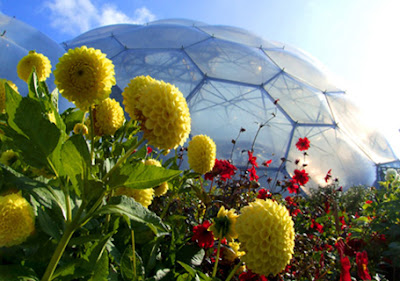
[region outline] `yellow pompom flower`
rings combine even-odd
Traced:
[[[1,163],[8,166],[10,165],[17,160],[17,154],[12,150],[5,150],[1,155],[0,159],[0,163]]]
[[[33,233],[35,224],[35,219],[32,207],[31,206],[26,199],[22,197],[19,193],[15,193],[4,196],[0,196],[0,247],[8,247],[20,244],[22,243]]]
[[[106,135],[114,135],[117,130],[122,126],[125,120],[124,113],[122,108],[119,103],[114,99],[106,98],[94,107],[93,112],[94,125],[94,129],[95,135],[99,136]]]
[[[224,260],[225,260],[230,263],[232,263],[234,262],[236,258],[238,258],[242,257],[245,253],[244,251],[240,251],[240,243],[238,242],[228,242],[229,248],[224,248],[222,256]]]
[[[88,134],[88,129],[86,125],[82,123],[76,123],[74,126],[73,131],[75,134],[79,134],[86,135]]]
[[[163,81],[159,81],[154,79],[149,76],[140,76],[131,80],[122,94],[124,99],[123,102],[126,111],[132,119],[139,121],[144,134],[144,138],[148,140],[148,144],[152,145],[160,149],[174,149],[185,142],[191,130],[191,120],[189,110],[185,98],[178,88],[170,84]]]
[[[5,92],[5,83],[7,83],[11,88],[17,92],[18,92],[18,89],[16,85],[12,82],[5,79],[0,78],[0,113],[6,112],[5,111],[5,102],[6,97]]]
[[[20,60],[17,66],[17,73],[19,78],[27,82],[33,70],[33,67],[35,67],[37,76],[39,81],[44,81],[50,76],[51,70],[51,64],[49,59],[45,56],[43,54],[37,53],[32,49],[28,54]]]
[[[154,196],[158,197],[163,195],[167,193],[168,189],[168,184],[166,181],[159,186],[154,188]],[[153,159],[148,159],[145,161],[145,165],[150,165],[158,167],[162,167],[161,163],[157,160]]]
[[[225,238],[229,241],[233,241],[234,239],[238,237],[235,227],[238,216],[235,212],[235,210],[234,209],[226,210],[223,205],[219,211],[216,218],[214,218],[213,223],[210,227],[210,231],[212,231],[215,237],[222,239]]]
[[[294,240],[295,234],[293,221],[286,207],[272,200],[268,199],[264,200],[256,199],[256,201],[251,203],[241,209],[241,213],[236,222],[236,230],[238,234],[238,238],[241,243],[241,249],[246,253],[242,258],[249,269],[258,274],[267,276],[271,274],[275,275],[282,271],[290,261],[294,252]]]
[[[110,95],[112,86],[116,84],[114,68],[112,61],[106,58],[106,55],[99,50],[83,46],[70,50],[60,58],[58,63],[54,72],[55,82],[61,94],[70,101],[74,103],[79,108],[85,111],[91,106],[105,99]]]
[[[146,208],[150,205],[151,205],[154,195],[154,190],[153,188],[143,189],[135,189],[124,187],[120,187],[115,190],[114,196],[123,195],[127,195],[125,196],[131,197],[137,202],[139,203]]]
[[[209,137],[205,135],[197,135],[192,138],[188,145],[188,160],[190,168],[196,172],[202,174],[204,174],[212,170],[214,166],[216,157],[216,146],[213,140]]]

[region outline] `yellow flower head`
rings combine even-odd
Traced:
[[[24,57],[20,60],[17,66],[17,71],[19,78],[27,82],[33,70],[33,67],[35,67],[37,76],[39,81],[44,81],[50,76],[51,70],[51,64],[49,59],[45,56],[32,50]]]
[[[73,131],[75,134],[79,134],[86,135],[88,134],[88,129],[86,125],[82,123],[76,123],[74,126]]]
[[[238,242],[228,242],[229,248],[224,248],[222,255],[223,259],[230,263],[232,263],[234,262],[236,258],[238,258],[242,257],[245,253],[244,251],[240,251],[240,243]]]
[[[17,245],[22,243],[33,233],[35,224],[35,219],[32,207],[21,195],[17,193],[13,193],[5,196],[0,196],[0,247],[6,246],[7,247]]]
[[[112,86],[116,84],[114,68],[113,62],[105,57],[107,56],[99,50],[83,46],[70,50],[60,58],[58,63],[54,72],[55,82],[61,94],[70,101],[75,103],[77,107],[85,111],[92,105],[98,103],[110,95]]]
[[[18,89],[16,85],[12,82],[5,79],[0,78],[0,113],[3,113],[5,110],[5,83],[7,83],[11,88],[17,92],[18,92]]]
[[[235,210],[234,209],[226,210],[223,205],[219,211],[216,218],[214,218],[213,223],[210,228],[210,229],[213,233],[215,237],[217,237],[221,239],[226,238],[228,242],[229,241],[233,241],[234,239],[238,237],[235,227],[238,216],[235,212]]]
[[[268,199],[264,200],[256,199],[256,201],[249,204],[241,209],[241,214],[238,218],[236,224],[236,229],[241,245],[242,250],[246,252],[242,259],[246,263],[247,267],[257,274],[267,276],[271,274],[275,275],[282,271],[290,261],[294,252],[294,240],[295,234],[293,221],[286,207],[272,200]]]
[[[1,163],[8,166],[10,165],[17,160],[17,154],[12,150],[5,150],[1,155],[0,159],[0,163]]]
[[[124,187],[120,187],[115,190],[114,196],[123,195],[125,195],[129,197],[132,197],[135,201],[139,203],[146,208],[150,205],[151,205],[154,195],[154,190],[153,188],[143,189],[135,189]]]
[[[168,184],[166,181],[159,186],[154,188],[155,194],[154,192],[154,196],[158,197],[163,195],[167,193],[168,189]],[[153,159],[148,159],[145,161],[145,165],[152,165],[158,167],[162,167],[161,163],[157,160]]]
[[[117,101],[113,99],[106,98],[94,107],[93,113],[94,123],[94,129],[95,135],[99,136],[106,135],[114,135],[117,130],[122,126],[125,120],[124,113],[123,109]]]
[[[131,80],[122,94],[124,99],[123,103],[126,111],[132,119],[139,121],[144,134],[144,138],[148,140],[148,144],[152,145],[160,149],[174,149],[185,142],[191,130],[191,120],[189,111],[186,100],[181,92],[174,86],[168,83],[156,80],[148,76],[140,76]]]
[[[188,160],[190,168],[196,172],[202,174],[204,174],[212,170],[214,166],[216,157],[216,146],[213,140],[209,137],[205,135],[197,135],[192,138],[188,145]]]

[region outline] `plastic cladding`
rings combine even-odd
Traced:
[[[259,163],[272,159],[270,168],[259,168],[259,175],[266,173],[266,178],[275,176],[279,179],[305,164],[311,177],[310,187],[325,184],[324,177],[331,168],[333,176],[339,178],[340,184],[347,188],[353,185],[373,185],[378,179],[378,173],[389,165],[399,164],[386,139],[378,132],[362,122],[357,109],[344,91],[337,87],[318,61],[301,51],[278,42],[265,40],[243,29],[226,26],[219,26],[186,20],[173,19],[152,22],[146,25],[114,25],[95,29],[63,43],[66,49],[84,45],[101,49],[115,64],[117,85],[112,94],[121,101],[120,94],[132,78],[139,75],[147,75],[177,85],[187,99],[192,118],[192,135],[206,134],[213,138],[217,145],[217,158],[222,159],[232,158],[234,165],[245,167],[247,163],[247,151],[251,148],[260,124],[267,124],[260,130],[254,146],[254,153]],[[312,142],[306,158],[295,147],[298,138],[306,137]],[[247,129],[239,137],[234,148],[230,140],[236,139],[241,128]],[[299,165],[294,164],[296,159],[300,161]],[[283,164],[281,158],[288,159]]]
[[[21,94],[26,94],[28,90],[26,83],[17,76],[17,67],[18,63],[23,57],[27,55],[30,50],[34,50],[47,56],[51,62],[53,71],[59,59],[66,51],[61,46],[39,31],[28,25],[14,18],[5,15],[0,12],[0,59],[1,63],[0,68],[0,77],[14,82],[17,86]],[[54,77],[52,73],[46,81],[50,90],[55,90]],[[64,98],[60,97],[61,103],[60,110],[64,110],[73,104],[68,103]]]

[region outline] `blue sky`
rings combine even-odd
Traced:
[[[400,33],[397,29],[400,25],[400,1],[396,0],[203,0],[196,1],[184,0],[119,0],[115,1],[93,0],[0,0],[0,10],[5,14],[16,18],[38,29],[57,42],[62,42],[98,26],[122,22],[143,23],[154,20],[170,18],[184,18],[201,21],[210,24],[230,25],[246,29],[266,39],[278,41],[300,48],[322,62],[331,72],[337,76],[338,84],[347,91],[368,114],[391,139],[395,139],[400,150],[400,118],[399,113],[400,91],[397,86],[399,78],[400,53],[398,49],[400,42]]]

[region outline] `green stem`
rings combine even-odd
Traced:
[[[134,279],[132,280],[136,280],[136,261],[135,246],[134,231],[132,228],[131,232],[132,248],[133,257],[132,259],[133,267],[133,271]]]
[[[106,181],[109,176],[114,172],[116,168],[122,164],[134,151],[134,150],[144,142],[144,139],[142,139],[134,146],[127,151],[124,156],[120,158],[117,162],[110,170],[102,179],[103,182]]]
[[[66,208],[66,213],[67,223],[71,222],[72,218],[71,202],[70,201],[69,191],[68,188],[64,187],[64,192]]]
[[[89,114],[91,130],[90,131],[91,146],[90,155],[91,163],[94,164],[94,133],[95,135],[94,128],[94,123],[93,110],[91,105],[89,108]]]
[[[67,225],[67,226],[58,244],[56,249],[53,254],[51,259],[41,280],[42,281],[50,281],[59,261],[61,258],[64,252],[66,247],[70,240],[73,234],[78,228],[79,227],[78,222],[85,206],[81,205],[73,221]]]
[[[235,266],[234,268],[230,273],[225,281],[230,281],[237,271],[242,264],[242,263],[240,260]]]
[[[217,251],[216,260],[214,265],[213,274],[212,272],[212,277],[215,277],[216,275],[219,259],[220,255],[221,243],[221,238],[219,238],[218,246]]]

